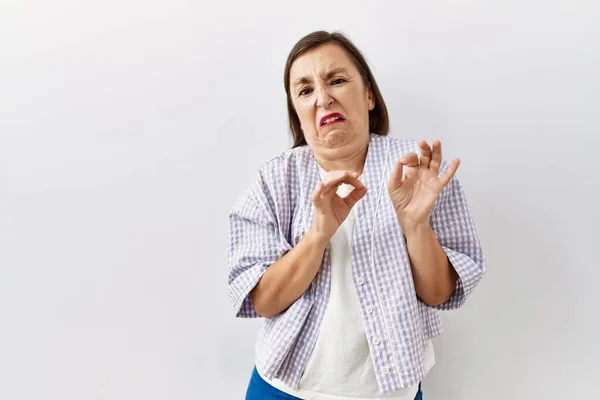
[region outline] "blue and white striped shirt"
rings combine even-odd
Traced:
[[[439,310],[449,310],[461,307],[486,271],[486,263],[464,193],[456,175],[438,196],[430,218],[431,226],[459,277],[451,298],[443,305],[432,307],[419,300],[416,293],[404,237],[387,191],[387,184],[396,161],[408,152],[420,153],[418,142],[371,134],[362,180],[369,191],[357,205],[357,214],[352,241],[352,268],[378,384],[383,393],[418,384],[424,377],[424,341],[442,333]],[[320,180],[317,162],[309,146],[301,146],[287,151],[265,163],[258,171],[256,179],[237,201],[229,216],[228,262],[229,266],[229,295],[236,318],[255,318],[261,316],[254,310],[249,294],[269,266],[295,246],[311,226],[314,217],[311,196]],[[278,378],[291,388],[296,388],[315,344],[328,300],[331,268],[328,247],[319,271],[307,291],[282,313],[269,319],[263,319],[256,342],[256,366],[269,379]],[[448,167],[443,161],[440,174]]]

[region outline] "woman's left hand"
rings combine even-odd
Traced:
[[[433,140],[433,151],[425,140],[420,140],[419,145],[421,152],[420,162],[417,153],[409,153],[403,156],[396,164],[388,185],[388,191],[395,209],[401,227],[405,231],[424,224],[429,225],[429,218],[438,195],[455,174],[460,163],[460,159],[453,160],[445,172],[440,177],[439,172],[442,159],[441,141]],[[406,168],[405,176],[403,178],[403,169]]]

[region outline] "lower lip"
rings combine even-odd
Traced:
[[[345,120],[336,120],[334,121],[323,125],[320,127],[325,127],[338,123],[345,122]]]

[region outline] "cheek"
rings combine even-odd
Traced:
[[[368,105],[368,100],[364,91],[360,90],[352,90],[342,94],[346,101],[346,104],[349,104],[352,110],[355,115],[362,115],[365,110],[369,111],[367,107]]]
[[[359,119],[361,120],[368,117],[368,105],[362,98],[358,97],[357,97],[355,101],[353,101],[352,106],[352,111],[355,116]]]
[[[304,131],[308,128],[309,130],[312,125],[313,117],[313,116],[310,110],[307,106],[302,104],[298,104],[295,109],[301,125]]]

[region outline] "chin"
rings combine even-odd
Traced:
[[[338,148],[347,144],[351,141],[351,137],[348,133],[343,130],[339,129],[333,129],[325,134],[321,141],[322,146],[333,149]]]

